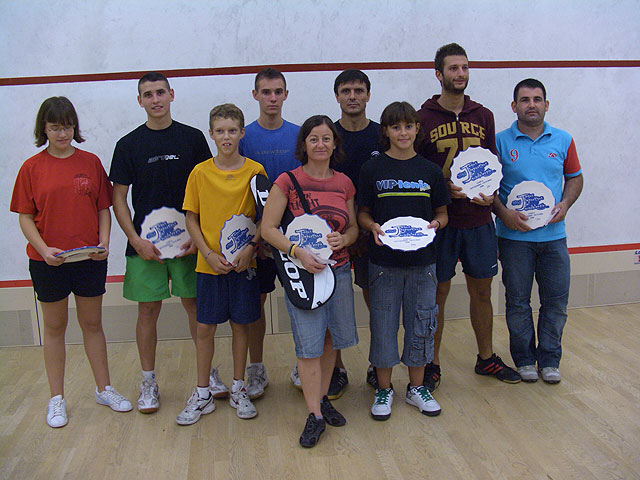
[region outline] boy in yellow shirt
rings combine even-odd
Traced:
[[[250,189],[250,179],[257,174],[266,175],[264,168],[258,163],[239,154],[238,145],[244,134],[244,116],[239,108],[231,104],[223,104],[213,108],[210,113],[210,135],[217,147],[217,155],[197,165],[190,174],[186,188],[183,208],[186,212],[186,227],[198,250],[197,267],[197,336],[196,341],[198,382],[185,408],[177,417],[177,424],[189,425],[197,422],[201,415],[213,412],[215,408],[213,397],[209,389],[209,369],[214,352],[214,337],[217,325],[230,320],[232,332],[232,346],[234,377],[230,395],[230,403],[237,411],[238,417],[245,419],[256,417],[257,413],[245,390],[244,377],[248,345],[248,326],[260,317],[260,292],[255,270],[254,248],[260,236],[259,227],[254,238],[247,237],[242,228],[233,236],[236,255],[229,261],[222,253],[230,254],[221,247],[229,244],[231,237],[220,238],[226,222],[237,216],[245,217],[243,222],[255,222],[255,204]]]

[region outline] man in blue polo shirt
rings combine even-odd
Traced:
[[[543,84],[536,79],[524,79],[514,88],[514,100],[511,105],[518,118],[509,128],[496,135],[496,142],[502,165],[503,178],[494,203],[494,211],[497,216],[496,229],[506,300],[506,319],[510,337],[510,350],[519,374],[525,382],[537,382],[539,371],[545,383],[560,383],[561,336],[566,322],[570,279],[570,263],[567,245],[564,219],[568,210],[580,195],[583,185],[583,177],[574,142],[570,134],[547,124],[544,120],[549,104]],[[553,216],[547,225],[534,229],[526,224],[527,217],[524,213],[506,208],[508,196],[514,186],[529,179],[540,182],[550,189],[555,199],[555,205],[552,211]],[[536,347],[536,336],[530,304],[531,292],[534,274],[539,287],[540,305],[537,329],[538,342]]]

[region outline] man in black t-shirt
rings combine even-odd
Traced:
[[[379,141],[379,124],[366,117],[366,105],[370,98],[370,91],[371,85],[368,76],[360,70],[350,69],[339,74],[334,83],[334,92],[341,109],[341,118],[334,123],[342,139],[343,149],[345,153],[345,161],[339,164],[333,165],[335,170],[345,173],[357,188],[359,181],[360,168],[373,156],[381,151]],[[367,240],[369,236],[368,232],[361,231],[361,235],[355,245],[350,248],[350,259],[353,266],[356,285],[361,287],[365,302],[369,307],[368,263]],[[340,398],[343,388],[349,383],[345,367],[342,361],[340,351],[338,351],[335,366],[330,385],[328,395],[329,399]],[[372,384],[377,381],[373,367],[370,367],[367,374],[367,381]]]
[[[136,338],[142,369],[142,380],[138,402],[138,411],[151,414],[159,409],[158,390],[155,375],[156,326],[163,299],[170,297],[169,280],[172,294],[180,297],[188,317],[192,339],[196,339],[196,277],[195,273],[196,247],[190,240],[182,246],[182,252],[177,258],[161,259],[161,252],[148,240],[140,237],[142,224],[149,213],[163,207],[181,211],[187,179],[194,166],[212,156],[206,140],[201,131],[172,120],[169,107],[175,96],[165,75],[153,72],[145,74],[138,82],[138,102],[148,115],[146,122],[119,140],[115,148],[109,178],[114,183],[113,204],[116,219],[127,237],[126,262],[123,297],[138,302],[138,316],[136,328]],[[212,393],[223,396],[229,392],[212,370]],[[127,200],[130,186],[132,191],[133,218]]]

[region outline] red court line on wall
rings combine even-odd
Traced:
[[[597,246],[575,247],[569,248],[569,254],[598,253],[622,251],[640,250],[640,243],[627,243],[629,244],[607,245]],[[31,280],[8,280],[4,281],[0,281],[0,288],[32,287],[32,283]],[[124,275],[114,275],[112,276],[107,276],[106,283],[121,283],[124,279]]]
[[[595,253],[610,252],[618,251],[635,250],[640,250],[640,243],[628,243],[630,244],[608,245],[599,246],[581,247],[573,247],[569,248],[569,253],[572,254]]]
[[[356,62],[268,65],[242,66],[159,70],[170,78],[254,74],[269,66],[285,72],[340,71],[351,68],[363,70],[400,70],[433,69],[435,64],[431,61],[426,62]],[[536,60],[532,61],[470,61],[470,67],[478,69],[537,68],[640,68],[640,60]],[[10,86],[44,84],[73,83],[120,80],[138,80],[146,71],[121,72],[43,76],[0,78],[0,86]]]

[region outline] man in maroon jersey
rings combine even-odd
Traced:
[[[491,280],[497,273],[497,243],[494,224],[491,215],[492,196],[482,196],[470,199],[449,180],[448,184],[452,202],[448,207],[449,224],[438,232],[435,240],[437,253],[436,273],[438,281],[436,301],[439,309],[437,329],[434,340],[434,361],[425,368],[425,386],[431,391],[438,387],[441,378],[439,352],[444,324],[444,308],[457,262],[461,261],[470,298],[470,315],[477,342],[478,352],[475,372],[482,375],[492,375],[504,382],[518,383],[521,379],[517,372],[503,363],[500,357],[493,352],[492,339],[493,311],[491,301]],[[442,167],[445,179],[450,179],[450,167],[457,154],[471,146],[480,146],[496,154],[494,117],[490,110],[473,101],[464,93],[469,77],[468,59],[465,51],[460,45],[453,43],[441,47],[435,55],[435,75],[442,85],[441,95],[435,95],[424,103],[418,113],[421,127],[425,133],[425,140],[417,149],[420,154]]]

